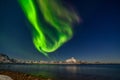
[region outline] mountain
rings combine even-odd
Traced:
[[[2,53],[0,53],[0,63],[12,63],[16,61],[13,59],[11,59],[6,55]]]

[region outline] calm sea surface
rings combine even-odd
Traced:
[[[21,72],[32,74],[39,76],[39,75],[41,76],[45,76],[57,79],[58,80],[120,80],[120,65],[115,64],[113,65],[49,65],[51,64],[47,65],[43,64],[44,65],[40,64],[28,64],[30,65],[26,64],[0,64],[0,70],[9,70]]]

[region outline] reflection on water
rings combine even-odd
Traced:
[[[120,80],[120,75],[119,77],[120,71],[120,65],[38,65],[34,64],[33,66],[33,64],[29,65],[23,64],[0,64],[0,70],[9,70],[21,72],[28,73],[39,76],[53,77],[58,79],[56,80],[91,80],[91,78],[95,78],[95,80],[108,80],[109,77],[109,80]],[[84,78],[88,78],[89,79],[84,79]],[[107,79],[105,78],[106,76],[107,78]]]
[[[66,66],[65,69],[69,72],[74,73],[78,73],[76,72],[80,70],[80,67],[74,66]]]

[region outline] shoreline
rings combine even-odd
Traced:
[[[86,64],[72,63],[0,63],[1,64],[19,64],[32,65],[33,64],[34,65],[38,64],[43,65],[120,65],[120,63],[106,63],[94,64],[90,63]]]
[[[52,80],[54,79],[47,78],[43,78],[39,76],[40,77],[36,76],[33,75],[20,72],[11,71],[3,70],[4,71],[0,71],[0,75],[5,75],[10,77],[14,80]]]

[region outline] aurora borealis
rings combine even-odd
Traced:
[[[33,38],[33,42],[37,50],[41,52],[45,55],[47,56],[49,52],[53,52],[61,46],[66,42],[71,39],[73,34],[72,27],[71,27],[73,22],[76,21],[80,20],[79,19],[76,13],[72,10],[73,9],[69,10],[63,6],[62,7],[62,2],[61,4],[60,0],[50,0],[52,1],[46,0],[37,0],[38,6],[43,17],[44,21],[44,24],[43,22],[39,17],[38,19],[38,15],[36,7],[35,2],[34,0],[19,0],[19,2],[27,18],[32,25],[31,28]]]
[[[119,0],[67,0],[54,0],[57,1],[53,3],[53,2],[48,5],[50,5],[54,4],[52,10],[52,14],[55,13],[59,12],[58,5],[56,7],[54,3],[59,4],[59,8],[65,11],[65,12],[64,15],[62,15],[56,16],[59,14],[53,14],[56,15],[54,21],[55,19],[59,20],[69,23],[72,31],[72,35],[70,39],[64,43],[56,50],[50,53],[49,52],[45,52],[44,51],[45,55],[49,55],[49,59],[41,53],[36,47],[33,42],[34,36],[36,34],[38,35],[38,33],[33,33],[33,32],[37,32],[35,28],[28,18],[27,13],[23,10],[23,6],[18,1],[20,0],[0,0],[0,53],[4,53],[12,58],[22,59],[29,60],[57,60],[64,60],[71,57],[74,57],[80,60],[88,61],[115,62],[120,62],[120,19]],[[31,1],[35,1],[31,3],[33,3],[35,14],[37,17],[38,27],[43,28],[45,28],[41,30],[44,31],[49,32],[50,36],[53,32],[55,36],[54,38],[58,40],[58,38],[55,33],[57,33],[56,30],[57,32],[56,28],[54,31],[54,26],[49,23],[44,17],[40,4],[38,0],[28,0]],[[68,12],[70,11],[69,17],[72,13],[73,14],[75,15],[77,11],[77,13],[80,17],[80,24],[76,23],[76,17],[72,17],[72,21],[69,22],[68,14],[66,12],[67,11]],[[47,36],[46,40],[50,40]],[[50,9],[52,6],[48,8]],[[63,26],[60,27],[63,28]],[[67,17],[65,14],[66,13]]]

